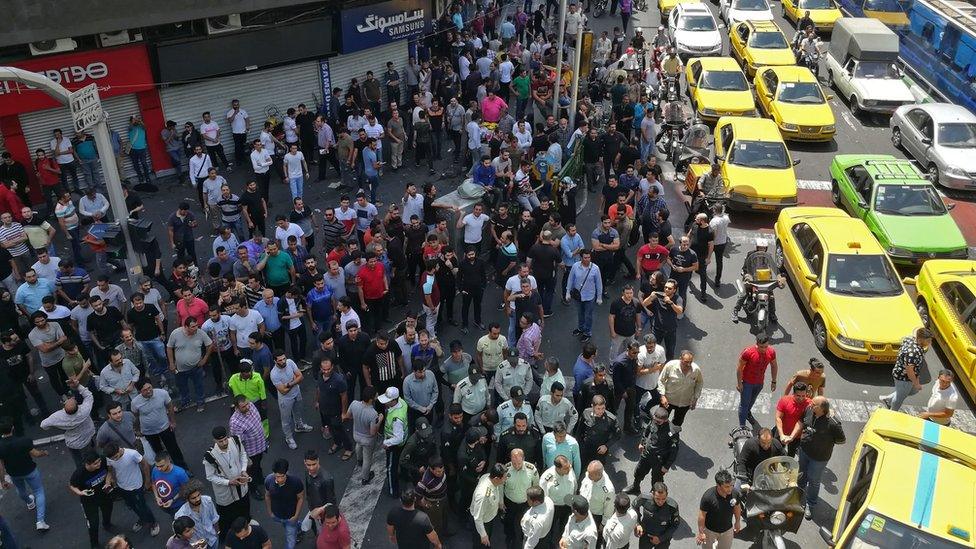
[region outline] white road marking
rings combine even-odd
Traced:
[[[360,480],[363,476],[355,476],[349,480],[340,501],[340,506],[347,521],[351,535],[352,547],[356,549],[363,547],[363,541],[376,506],[382,493],[387,471],[385,454],[382,448],[377,448],[374,452],[372,468],[375,477],[369,484],[363,485]]]
[[[842,117],[844,120],[852,130],[857,131],[860,125],[854,117],[846,110],[841,112]]]
[[[831,190],[831,182],[826,180],[797,179],[797,185],[798,189],[807,190],[814,190],[827,191]]]
[[[830,402],[836,417],[843,422],[860,423],[865,423],[873,411],[881,406],[879,401],[865,401],[830,398]],[[700,396],[697,408],[702,409],[722,411],[737,411],[739,404],[739,392],[732,390],[704,388]],[[972,412],[967,410],[957,410],[952,419],[952,427],[970,433],[976,434],[976,418]],[[769,415],[775,407],[770,392],[764,391],[757,400],[753,410],[754,414]],[[910,415],[917,416],[923,410],[919,407],[906,405],[901,410]]]

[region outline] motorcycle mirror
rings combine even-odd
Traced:
[[[829,101],[834,99],[834,96],[830,94],[829,94],[827,95],[826,96],[826,100]]]
[[[833,538],[832,533],[827,527],[821,526],[819,530],[820,536],[829,547],[834,547],[836,544]]]
[[[725,161],[725,157],[723,156],[716,155],[715,157],[715,161],[718,162],[723,162]]]

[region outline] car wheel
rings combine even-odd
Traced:
[[[828,354],[827,341],[828,336],[824,320],[819,316],[814,318],[813,327],[813,332],[814,342],[818,350],[825,354]]]
[[[775,259],[778,269],[782,272],[785,268],[785,258],[783,249],[781,244],[777,242],[775,252]]]
[[[897,126],[892,129],[891,141],[893,146],[897,149],[902,149],[902,132]]]
[[[917,302],[916,309],[924,327],[930,328],[930,318],[929,309],[925,300],[920,297]]]
[[[939,186],[939,178],[940,176],[938,168],[934,163],[930,163],[927,168],[927,175],[934,185]]]
[[[831,197],[833,204],[839,208],[842,206],[841,199],[841,195],[839,189],[839,185],[836,180],[831,179]]]
[[[858,104],[856,96],[852,95],[849,99],[849,106],[851,113],[855,118],[859,118],[861,114],[861,109]]]

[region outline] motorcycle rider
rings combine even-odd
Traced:
[[[764,238],[757,238],[755,249],[748,253],[744,261],[741,273],[744,282],[750,282],[754,280],[758,269],[764,268],[776,271],[776,265],[774,257],[768,250],[768,240]],[[731,313],[731,319],[734,324],[739,322],[738,314],[750,292],[744,291],[738,298]],[[774,296],[770,292],[769,299],[769,319],[772,324],[777,324],[776,308]],[[785,286],[786,278],[779,274],[777,282],[780,289]]]
[[[811,12],[807,9],[804,13],[803,17],[800,18],[797,24],[797,29],[803,29],[814,28],[814,23],[811,17]]]
[[[652,45],[655,48],[662,48],[667,49],[672,46],[671,38],[667,32],[664,25],[660,25],[658,28],[657,33],[653,40]]]
[[[682,138],[686,121],[685,108],[683,103],[679,97],[670,97],[664,105],[662,109],[663,127],[655,139],[655,146],[663,139],[666,135],[671,141],[660,151],[669,156],[672,149]],[[672,128],[676,130],[676,135],[672,137],[671,132]]]
[[[714,162],[711,167],[710,171],[700,176],[697,182],[698,189],[702,191],[706,197],[710,197],[720,195],[724,193],[724,180],[721,171],[721,166],[719,162]]]
[[[785,449],[780,440],[773,436],[770,428],[761,428],[757,435],[746,441],[736,458],[735,468],[736,484],[736,489],[743,485],[747,486],[753,484],[753,477],[756,467],[763,461],[769,458],[787,455]]]
[[[797,53],[797,63],[805,66],[813,70],[816,68],[816,62],[819,58],[820,50],[822,43],[820,39],[816,34],[814,28],[811,26],[806,28],[805,36],[799,42]]]
[[[684,69],[683,64],[677,53],[677,48],[673,45],[669,45],[667,55],[662,62],[661,67],[666,79],[674,79],[675,83],[676,93],[680,98],[681,92],[680,76]]]
[[[677,456],[679,438],[677,433],[673,432],[670,424],[668,410],[659,405],[652,413],[652,420],[645,428],[638,448],[640,455],[633,482],[625,491],[627,494],[639,495],[641,483],[648,473],[651,473],[653,483],[663,482],[664,476],[675,460]]]

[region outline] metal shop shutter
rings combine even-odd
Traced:
[[[345,55],[338,55],[329,59],[331,87],[341,87],[344,93],[347,91],[352,78],[357,78],[360,83],[364,82],[367,70],[372,70],[375,77],[382,82],[383,75],[386,71],[386,63],[392,61],[396,70],[400,71],[401,81],[401,92],[406,94],[405,76],[404,72],[408,59],[408,40],[404,39],[393,43]],[[383,109],[388,103],[385,87],[381,85],[381,92],[383,96]],[[404,98],[400,98],[401,105]]]
[[[231,99],[240,99],[241,108],[249,114],[251,124],[248,136],[249,140],[257,138],[266,119],[270,116],[283,118],[288,108],[304,103],[314,112],[321,102],[322,88],[318,61],[310,61],[287,66],[255,71],[188,84],[170,86],[159,90],[165,119],[175,121],[181,132],[185,122],[190,121],[199,129],[203,112],[210,111],[213,118],[221,127],[221,142],[229,159],[233,160],[233,140],[230,127],[225,118]]]
[[[69,139],[74,137],[73,124],[69,110],[65,107],[34,112],[19,115],[23,133],[27,141],[32,159],[37,148],[43,148],[50,151],[50,142],[53,138],[53,130],[60,127]],[[108,124],[111,130],[119,132],[123,142],[127,141],[128,124],[130,116],[140,113],[135,93],[109,98],[102,101],[104,111],[108,114]],[[127,155],[123,155],[123,179],[136,176]],[[147,139],[153,139],[152,135],[147,135]],[[101,156],[105,154],[104,150],[100,152]],[[163,169],[171,167],[167,165]]]

